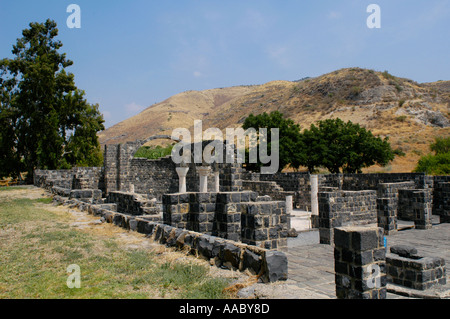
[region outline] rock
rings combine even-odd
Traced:
[[[267,251],[265,255],[264,266],[266,271],[264,276],[263,281],[270,282],[274,282],[283,280],[287,280],[288,276],[288,263],[287,256],[283,252],[277,251]]]
[[[403,245],[396,245],[389,248],[391,253],[399,255],[399,256],[407,258],[411,258],[418,257],[417,254],[417,249],[411,246]]]
[[[244,269],[248,269],[252,274],[257,275],[260,273],[262,263],[262,259],[261,256],[254,253],[248,249],[245,249],[243,257],[243,265]]]
[[[298,232],[294,229],[296,228],[292,228],[288,230],[288,237],[294,237],[294,238],[298,237]]]

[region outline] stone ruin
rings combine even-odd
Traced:
[[[312,175],[303,172],[279,173],[268,175],[248,172],[239,164],[214,164],[210,166],[203,164],[176,165],[169,156],[156,160],[133,157],[137,150],[150,140],[170,137],[156,136],[145,140],[105,146],[103,167],[52,171],[36,170],[34,176],[34,185],[46,188],[54,194],[56,199],[71,205],[75,205],[112,223],[147,234],[167,245],[181,248],[186,247],[194,253],[214,261],[219,266],[243,270],[248,269],[268,281],[287,280],[287,259],[285,253],[289,232],[300,219],[303,223],[299,230],[319,229],[320,244],[337,245],[338,252],[334,253],[339,263],[346,263],[341,254],[348,249],[354,255],[362,254],[361,247],[346,246],[341,239],[356,236],[343,234],[361,231],[362,236],[368,233],[364,227],[375,227],[374,233],[378,238],[397,232],[399,220],[411,221],[416,229],[432,229],[431,216],[438,215],[441,223],[450,223],[450,176],[429,176],[423,173],[346,174]],[[386,293],[379,289],[370,293],[347,291],[346,285],[352,282],[348,274],[341,274],[336,284],[339,297],[359,297],[384,298]],[[376,261],[390,262],[396,258],[385,254],[379,258],[380,245],[377,240],[372,249],[378,253]],[[383,278],[400,281],[393,274],[399,271],[387,266],[389,276]],[[336,231],[343,235],[336,239]],[[439,264],[443,272],[446,266]]]

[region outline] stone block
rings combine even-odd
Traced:
[[[264,258],[264,262],[263,266],[265,271],[265,275],[261,278],[267,282],[271,282],[282,281],[287,280],[288,276],[288,263],[287,256],[283,252],[275,251],[266,251]]]

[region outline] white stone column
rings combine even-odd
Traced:
[[[215,190],[213,191],[217,192],[220,192],[220,179],[219,175],[220,175],[219,171],[215,171],[217,172],[214,172],[215,182]]]
[[[311,193],[311,211],[312,215],[319,215],[318,202],[318,176],[316,175],[310,175]]]
[[[202,167],[197,167],[197,170],[199,174],[200,178],[200,190],[198,190],[202,193],[207,192],[207,186],[208,176],[211,170],[211,167],[207,166],[200,166]]]
[[[176,169],[179,179],[179,193],[186,193],[186,176],[189,169],[189,167],[176,167]]]
[[[293,196],[286,196],[286,214],[291,214],[293,210]]]

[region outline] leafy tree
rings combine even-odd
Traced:
[[[362,168],[371,166],[377,164],[384,166],[394,159],[395,155],[399,155],[399,152],[392,150],[387,138],[382,139],[374,136],[371,132],[360,126],[349,121],[346,123],[339,119],[327,119],[311,125],[309,130],[305,130],[302,134],[302,138],[304,146],[304,153],[302,165],[306,166],[311,173],[318,167],[325,167],[332,173],[337,173],[341,172],[348,173],[360,173]]]
[[[73,165],[96,166],[101,164],[102,158],[96,133],[104,129],[103,118],[98,109],[98,105],[90,105],[84,97],[84,91],[77,89],[74,83],[74,75],[65,71],[73,62],[67,59],[65,53],[58,53],[63,44],[57,39],[58,31],[56,23],[50,19],[44,23],[30,23],[29,28],[23,31],[12,51],[14,59],[0,59],[0,145],[2,152],[0,158],[1,176],[16,176],[23,171],[27,171],[30,179],[35,168],[50,169],[64,168]]]
[[[424,172],[428,174],[435,175],[450,175],[450,137],[444,138],[439,137],[435,138],[435,142],[430,145],[430,150],[436,154],[430,154],[421,157],[414,171],[417,172]]]
[[[432,151],[434,151],[436,155],[448,153],[450,152],[450,137],[442,138],[444,137],[437,137],[436,139],[435,137],[435,142],[430,145],[431,152]]]
[[[279,128],[279,170],[282,170],[285,166],[289,165],[295,169],[299,167],[302,160],[303,153],[301,152],[302,148],[302,143],[300,131],[300,126],[290,119],[283,118],[283,114],[277,111],[275,111],[268,114],[265,112],[259,115],[255,115],[251,114],[247,117],[242,126],[244,130],[251,128],[254,128],[259,134],[259,129],[263,128],[267,128],[268,138],[267,136],[268,145],[268,149],[271,149],[272,138],[270,133],[270,129],[275,128]],[[258,162],[257,164],[247,163],[246,167],[251,170],[259,169],[262,164]]]

